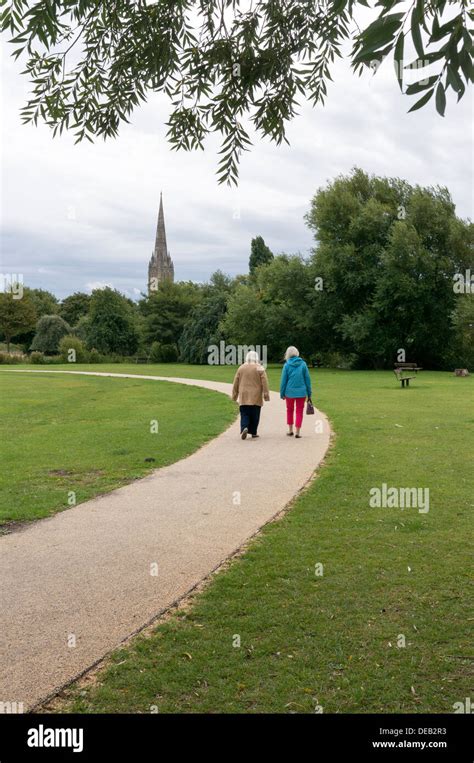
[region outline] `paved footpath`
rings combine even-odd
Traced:
[[[285,437],[284,404],[273,391],[270,402],[264,405],[258,440],[240,440],[238,422],[192,455],[131,484],[37,522],[23,530],[0,537],[0,701],[23,702],[26,711],[68,683],[187,593],[281,510],[306,483],[328,450],[330,431],[328,421],[320,411],[304,420],[302,440]],[[232,385],[210,381],[140,375],[140,378],[198,386],[229,394]],[[135,378],[133,374],[26,370],[22,373],[78,373],[97,376]],[[315,421],[323,420],[323,433],[316,433]],[[70,635],[75,636],[76,646],[68,646]],[[151,572],[157,564],[158,575]]]

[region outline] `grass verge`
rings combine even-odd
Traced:
[[[39,373],[18,373],[6,371],[0,373],[0,426],[2,469],[0,477],[0,524],[39,519],[69,507],[73,492],[77,503],[110,491],[143,476],[154,469],[168,465],[187,456],[208,440],[219,434],[235,418],[235,406],[222,394],[198,388],[149,380],[105,378]],[[151,421],[157,421],[158,432],[152,431]]]

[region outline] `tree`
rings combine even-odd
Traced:
[[[469,266],[473,227],[456,217],[454,205],[447,189],[413,187],[400,179],[376,178],[356,169],[350,176],[338,178],[316,193],[306,219],[309,226],[315,233],[317,244],[312,260],[313,273],[322,279],[323,287],[313,305],[313,325],[323,344],[322,349],[357,354],[360,366],[379,367],[394,365],[399,350],[404,350],[407,360],[414,360],[428,367],[442,367],[453,332],[450,317],[454,307],[453,276]]]
[[[45,315],[54,315],[58,313],[59,303],[55,295],[46,290],[26,287],[24,287],[24,294],[28,296],[35,308],[36,316],[36,323],[38,319]],[[19,334],[16,338],[16,343],[23,345],[25,352],[29,349],[33,340],[35,332],[35,325],[34,325],[31,330]]]
[[[452,321],[454,332],[454,340],[448,349],[447,356],[448,363],[452,366],[461,367],[466,367],[472,372],[474,372],[474,301],[470,293],[456,296],[456,306],[452,316]]]
[[[273,254],[261,236],[257,236],[251,240],[251,252],[249,260],[249,268],[250,274],[254,274],[257,267],[263,264],[268,264],[273,258]]]
[[[225,315],[229,298],[236,288],[237,280],[232,278],[218,269],[211,276],[208,283],[204,284],[201,290],[203,299],[195,305],[186,320],[179,342],[180,361],[204,365],[208,360],[210,346],[218,344],[224,337],[219,327],[220,323]]]
[[[60,341],[63,337],[70,333],[71,329],[69,325],[58,315],[44,315],[38,321],[36,327],[36,332],[30,350],[37,351],[52,355],[58,353]]]
[[[373,67],[393,53],[399,86],[404,89],[404,70],[429,67],[404,91],[409,95],[422,95],[411,109],[420,108],[435,94],[437,112],[444,114],[447,91],[450,87],[460,100],[473,77],[467,3],[459,0],[433,0],[429,3],[417,2],[407,9],[399,0],[381,0],[370,14],[370,22],[360,30],[355,20],[366,0],[327,0],[318,4],[310,0],[256,0],[251,6],[242,0],[181,0],[149,3],[145,0],[116,0],[112,3],[89,0],[56,0],[36,2],[29,0],[6,0],[1,15],[1,28],[12,34],[13,56],[27,55],[25,71],[32,82],[32,95],[21,112],[26,123],[44,120],[56,134],[66,129],[74,130],[77,140],[116,136],[121,122],[128,121],[134,109],[146,100],[149,92],[164,92],[171,101],[168,137],[173,148],[188,150],[202,148],[205,137],[214,131],[223,138],[218,172],[219,182],[236,183],[240,156],[251,144],[248,121],[259,136],[267,136],[277,144],[286,141],[286,124],[296,115],[302,95],[313,104],[324,103],[334,61],[352,40],[352,62],[356,72]],[[414,45],[416,61],[405,57],[405,38]]]
[[[265,306],[258,294],[254,285],[247,285],[243,284],[238,286],[230,298],[227,305],[227,311],[219,327],[222,334],[230,343],[244,345],[262,345],[267,343],[264,326],[265,320]]]
[[[158,290],[153,292],[145,299],[140,302],[140,309],[145,319],[144,332],[146,342],[150,345],[155,341],[161,344],[172,344],[177,345],[186,322],[192,310],[201,299],[201,288],[197,285],[190,282],[186,283],[174,283],[170,281],[165,281],[159,285]]]
[[[81,339],[83,342],[87,343],[90,323],[90,319],[89,315],[83,315],[76,324],[73,328],[74,335]]]
[[[34,328],[36,320],[36,311],[33,303],[30,297],[24,293],[21,299],[15,299],[12,292],[2,292],[0,295],[0,330],[3,334],[7,345],[7,352],[10,352],[10,347],[11,339],[24,333]]]
[[[35,307],[36,313],[38,319],[45,315],[53,315],[58,313],[59,307],[59,302],[55,295],[46,290],[34,288],[34,289],[26,287],[25,286],[24,291],[31,299]]]
[[[208,361],[210,345],[217,345],[224,337],[218,326],[226,313],[228,294],[224,292],[219,292],[207,297],[192,310],[185,325],[179,341],[180,360],[187,363],[204,364]]]
[[[214,296],[218,294],[224,294],[229,295],[234,289],[236,285],[236,279],[224,273],[219,269],[211,275],[208,283],[204,284],[202,291],[204,296]],[[237,278],[241,278],[238,275]]]
[[[258,268],[256,285],[257,291],[265,307],[265,319],[264,323],[265,339],[270,357],[276,360],[281,360],[287,347],[295,344],[303,355],[309,357],[318,343],[318,338],[311,321],[311,308],[316,299],[316,294],[310,265],[299,255],[278,255],[266,266]]]
[[[220,330],[230,342],[238,344],[266,345],[269,359],[281,360],[285,350],[289,345],[296,345],[302,354],[310,356],[317,343],[317,337],[311,322],[311,306],[316,298],[311,266],[299,256],[278,255],[267,264],[259,267],[251,283],[238,286],[228,301],[227,312],[220,325]]]
[[[62,317],[68,322],[70,326],[75,327],[80,319],[88,314],[91,300],[91,296],[88,294],[80,292],[75,292],[75,293],[67,297],[62,301],[59,312]]]
[[[138,344],[138,335],[132,305],[128,299],[117,291],[109,287],[94,290],[91,297],[89,313],[85,327],[86,331],[88,348],[94,348],[100,353],[116,353],[122,355],[131,355],[136,351]]]

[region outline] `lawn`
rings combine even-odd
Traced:
[[[329,456],[318,477],[281,520],[267,526],[250,547],[192,601],[146,635],[136,637],[128,647],[117,650],[93,682],[74,684],[55,708],[80,712],[319,712],[449,712],[472,693],[471,626],[469,583],[473,497],[472,457],[473,451],[472,378],[460,379],[446,373],[423,372],[410,389],[401,390],[392,373],[327,371],[313,372],[314,400],[329,416],[337,436]],[[417,509],[370,508],[369,489],[383,485],[430,488],[430,512],[421,514]],[[231,380],[233,369],[202,367],[149,367],[142,372]],[[279,368],[268,369],[272,389],[277,389]]]
[[[234,418],[236,411],[230,400],[217,392],[150,380],[101,378],[57,375],[44,373],[22,374],[3,370],[0,374],[0,426],[2,470],[0,477],[0,524],[37,519],[69,507],[68,499],[78,503],[126,484],[156,468],[165,466],[188,455],[201,445],[221,432]],[[158,432],[151,431],[151,420],[158,421]]]
[[[129,646],[116,651],[93,681],[74,684],[51,708],[79,712],[209,712],[316,712],[335,713],[370,712],[453,712],[453,705],[472,695],[472,594],[469,590],[472,548],[473,469],[473,381],[442,373],[423,372],[409,389],[401,390],[392,372],[350,372],[325,370],[313,372],[314,402],[329,415],[337,437],[316,481],[301,495],[284,518],[267,526],[246,551],[188,604],[144,636],[135,637]],[[371,508],[368,491],[385,483],[390,486],[430,488],[430,512],[420,513],[417,509]],[[223,367],[149,366],[131,371],[230,380],[234,369]],[[278,389],[279,368],[269,368],[271,389]],[[126,366],[112,366],[109,370],[126,371]]]

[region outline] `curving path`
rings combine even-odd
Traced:
[[[284,404],[274,391],[263,409],[259,440],[240,441],[238,422],[189,457],[119,489],[37,522],[21,531],[0,537],[0,701],[23,702],[27,711],[96,663],[131,634],[145,626],[195,586],[281,510],[307,482],[327,451],[331,431],[326,417],[320,412],[304,420],[302,440],[285,437]],[[229,394],[232,385],[212,381],[140,375],[141,378],[198,386]],[[66,373],[133,378],[133,374],[68,371],[13,370],[22,373]],[[315,433],[315,420],[323,420],[323,434]],[[68,646],[70,635],[75,636],[76,646]],[[158,575],[149,574],[153,564],[157,565]]]

